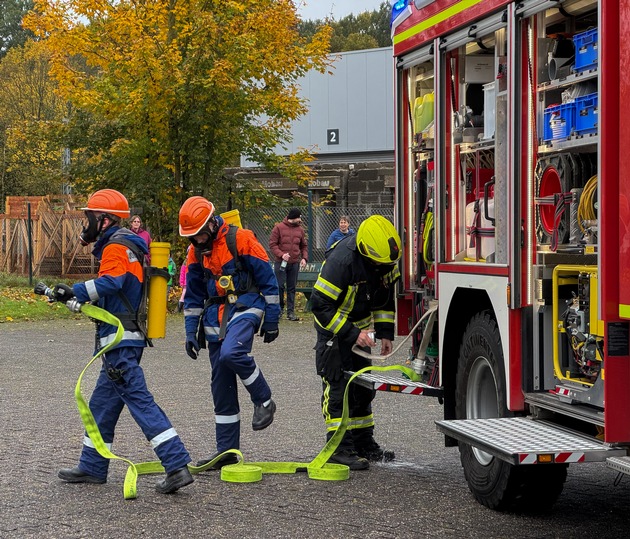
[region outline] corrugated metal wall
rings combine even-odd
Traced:
[[[326,154],[394,152],[393,52],[391,47],[383,48],[341,53],[333,55],[336,59],[332,75],[311,71],[302,79],[300,95],[309,101],[311,111],[295,123],[292,130],[293,140],[287,147],[292,154],[300,147],[310,147],[316,144],[318,156],[325,160]],[[241,166],[245,167],[257,165],[241,158]],[[278,154],[287,153],[280,145],[277,149]],[[335,144],[331,143],[333,134],[337,135]],[[338,130],[335,134],[329,130]]]

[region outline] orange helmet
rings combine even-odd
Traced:
[[[187,199],[182,206],[179,213],[179,232],[181,236],[186,237],[194,236],[199,233],[213,216],[215,208],[211,202],[200,196],[194,196]]]
[[[109,189],[104,189],[98,191],[91,195],[88,201],[87,207],[81,209],[87,211],[102,212],[123,218],[130,216],[129,204],[125,196],[117,190]]]

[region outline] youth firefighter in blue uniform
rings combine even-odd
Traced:
[[[276,407],[271,397],[271,390],[260,369],[250,355],[255,334],[260,327],[265,344],[277,339],[280,312],[278,284],[264,249],[251,231],[230,226],[219,216],[214,215],[214,205],[203,197],[195,196],[185,201],[179,212],[179,230],[181,236],[189,238],[194,248],[189,250],[187,260],[188,268],[184,306],[186,341],[186,352],[194,360],[207,341],[212,372],[211,387],[214,405],[217,453],[207,459],[197,462],[198,466],[204,465],[227,449],[240,449],[240,410],[237,391],[237,377],[249,393],[254,406],[252,430],[262,430],[272,423]],[[238,462],[235,454],[228,454],[212,467],[216,469]]]
[[[156,488],[161,493],[172,493],[194,481],[187,467],[191,459],[176,431],[148,389],[140,362],[146,342],[142,319],[138,315],[142,295],[143,277],[142,257],[149,253],[144,239],[119,226],[121,218],[129,217],[130,212],[127,200],[120,192],[110,189],[96,191],[89,199],[85,212],[88,222],[81,235],[81,242],[85,245],[95,242],[92,253],[101,262],[97,279],[75,284],[72,288],[65,285],[57,285],[54,290],[56,299],[66,301],[70,309],[78,312],[82,303],[92,302],[118,317],[125,327],[123,338],[118,345],[103,356],[103,365],[89,404],[105,444],[111,448],[118,419],[125,405],[150,442],[166,471],[166,477],[157,483]],[[97,452],[90,438],[86,434],[78,467],[59,470],[58,477],[72,483],[106,483],[109,461]],[[116,330],[114,326],[98,322],[96,339],[98,350],[114,340]]]
[[[401,277],[397,265],[401,255],[401,240],[392,223],[382,216],[375,215],[363,221],[356,235],[341,240],[329,251],[314,287],[311,299],[317,333],[316,354],[316,367],[323,384],[322,407],[329,440],[338,428],[342,416],[344,392],[347,384],[343,371],[355,371],[370,365],[370,361],[350,351],[355,344],[367,351],[376,344],[368,335],[373,322],[377,340],[381,339],[381,355],[390,354],[395,328],[395,282]],[[330,462],[348,465],[353,470],[369,469],[369,461],[392,460],[395,455],[390,451],[383,451],[373,437],[374,423],[371,404],[376,392],[353,383],[349,389],[349,420],[346,433]]]

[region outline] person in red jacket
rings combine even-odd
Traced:
[[[295,314],[295,296],[299,270],[304,268],[308,260],[307,248],[308,246],[304,231],[301,225],[301,214],[299,208],[291,208],[283,221],[276,224],[271,233],[269,241],[269,247],[275,259],[274,270],[279,286],[281,315],[284,311],[285,303],[285,287],[286,294],[287,319],[293,321],[300,320]]]

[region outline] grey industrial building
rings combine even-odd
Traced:
[[[332,74],[309,71],[300,82],[300,96],[308,100],[310,111],[293,124],[291,131],[294,140],[285,148],[277,146],[277,154],[292,153],[299,148],[312,148],[317,158],[311,163],[318,176],[306,187],[299,187],[293,182],[276,174],[271,173],[242,157],[240,168],[227,171],[237,180],[244,178],[257,178],[265,188],[280,196],[290,197],[293,192],[310,192],[315,202],[334,191],[334,204],[339,207],[354,206],[385,206],[393,204],[394,172],[394,140],[393,59],[391,47],[347,52],[330,55],[335,59]]]

